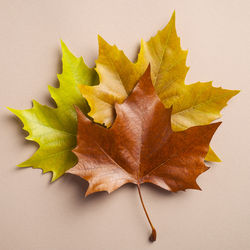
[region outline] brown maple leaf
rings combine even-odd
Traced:
[[[140,189],[142,183],[150,182],[164,189],[175,192],[180,190],[191,189],[200,189],[196,181],[197,177],[209,168],[204,163],[204,159],[208,151],[210,141],[220,122],[202,126],[196,126],[180,132],[173,132],[171,128],[171,108],[166,110],[156,94],[150,78],[150,68],[148,68],[130,95],[123,104],[115,104],[116,118],[112,127],[108,129],[92,122],[77,108],[78,124],[77,147],[72,151],[78,156],[78,164],[67,172],[81,177],[88,181],[89,185],[86,196],[94,192],[103,191],[112,192],[127,183],[133,183],[137,185],[141,201],[152,230],[151,239],[153,242],[156,238],[156,232],[151,222],[143,202]]]

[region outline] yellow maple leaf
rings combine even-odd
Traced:
[[[96,62],[96,70],[99,76],[100,84],[96,86],[92,87],[84,85],[79,85],[80,90],[82,94],[88,101],[91,111],[87,114],[92,117],[96,123],[104,124],[109,128],[112,124],[115,116],[113,107],[115,102],[122,103],[127,97],[143,73],[144,69],[144,65],[133,63],[127,58],[123,52],[119,50],[115,45],[113,46],[109,45],[102,37],[98,36],[99,50],[99,56]]]
[[[162,30],[158,32],[156,36],[152,37],[148,42],[142,40],[141,45],[141,51],[139,57],[139,63],[141,66],[150,63],[152,68],[151,77],[157,93],[166,108],[173,106],[173,112],[171,118],[172,127],[174,131],[181,131],[193,126],[202,125],[206,125],[221,117],[220,110],[226,106],[228,100],[238,93],[240,91],[222,89],[213,87],[211,82],[201,83],[200,82],[190,85],[185,85],[185,79],[188,69],[186,63],[187,51],[182,50],[180,44],[180,40],[176,33],[175,22],[175,13],[173,13],[171,19],[166,27]],[[205,159],[209,161],[221,161],[211,148],[210,149]]]
[[[98,37],[99,45],[99,57],[96,62],[96,67],[100,80],[100,84],[96,86],[89,86],[81,85],[80,90],[82,94],[87,100],[90,106],[91,110],[89,114],[97,123],[103,124],[110,128],[115,118],[114,107],[115,102],[122,103],[127,97],[149,64],[151,65],[151,78],[157,93],[166,108],[173,106],[173,111],[171,119],[172,125],[174,131],[181,131],[193,126],[208,124],[221,116],[220,112],[222,108],[226,106],[228,100],[238,93],[239,91],[225,89],[213,87],[211,82],[201,83],[200,82],[189,85],[185,85],[185,78],[189,68],[186,65],[187,51],[182,50],[180,44],[180,39],[177,35],[175,25],[175,13],[173,13],[171,19],[165,28],[159,32],[147,42],[142,40],[141,45],[141,49],[136,63],[132,63],[116,46],[111,46],[100,37]],[[206,160],[211,161],[221,161],[210,147]]]

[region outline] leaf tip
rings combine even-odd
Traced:
[[[106,42],[100,34],[97,35],[98,41],[99,45],[101,43]]]
[[[14,109],[10,107],[6,107],[6,109],[7,109],[15,115],[19,117],[20,113],[21,110]]]
[[[216,162],[222,162],[222,161],[217,155],[217,159],[213,161]]]
[[[16,165],[18,168],[28,167],[22,164],[24,163],[21,163]]]
[[[172,15],[172,17],[170,18],[175,18],[176,12],[174,8]]]
[[[242,91],[240,90],[233,90],[233,95],[234,93],[233,97],[234,96],[240,93]]]
[[[174,10],[171,17],[170,22],[176,23],[175,22],[176,13],[175,10]]]
[[[74,57],[74,56],[69,49],[63,40],[60,40],[61,44],[62,53],[62,57],[67,56],[65,55],[70,56]]]
[[[11,112],[14,113],[15,109],[11,108],[7,106],[8,107],[4,107],[7,109]]]
[[[52,176],[50,182],[52,183],[56,181],[61,175],[59,175],[54,171],[50,171],[52,172]]]
[[[32,106],[34,107],[39,104],[36,100],[32,99]]]
[[[87,198],[91,193],[92,195],[93,191],[90,191],[89,186],[86,192],[85,191],[84,197]]]
[[[67,49],[67,47],[63,40],[61,39],[60,38],[61,47],[62,49],[66,47]]]

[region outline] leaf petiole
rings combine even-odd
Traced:
[[[141,185],[137,184],[138,191],[140,199],[142,205],[147,218],[152,230],[152,232],[150,236],[149,240],[152,242],[156,240],[156,231],[150,219],[145,206],[143,200],[141,192],[140,186]]]

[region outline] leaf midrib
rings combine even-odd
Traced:
[[[202,101],[194,105],[187,108],[182,109],[182,110],[172,114],[172,116],[182,113],[188,112],[190,110],[195,109],[200,106],[208,103],[213,101],[217,99],[219,99],[224,95],[219,95],[215,97],[212,97],[204,101]],[[201,95],[200,93],[199,97]]]
[[[71,133],[67,131],[62,130],[57,128],[55,128],[51,126],[46,125],[38,122],[39,121],[33,121],[32,119],[28,119],[26,118],[27,123],[29,122],[31,124],[37,124],[43,127],[44,127],[54,130],[59,131],[61,133],[68,134],[68,135],[76,137],[76,135]],[[26,130],[30,133],[29,129]],[[28,124],[25,124],[25,128],[26,126]]]

